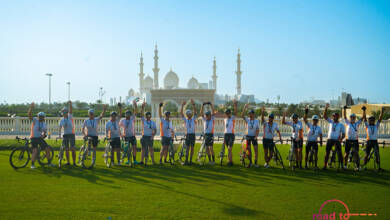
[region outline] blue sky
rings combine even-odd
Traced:
[[[235,94],[236,48],[240,47],[242,55],[242,86],[244,94],[255,94],[258,99],[274,101],[279,93],[283,102],[299,102],[313,97],[327,100],[338,95],[343,90],[351,92],[354,97],[365,97],[374,102],[390,102],[390,67],[390,1],[341,1],[3,1],[0,10],[0,74],[2,81],[0,88],[0,102],[16,103],[48,101],[48,80],[44,73],[54,72],[52,96],[54,101],[65,101],[67,97],[67,81],[71,81],[71,99],[93,102],[98,99],[98,90],[101,85],[106,91],[106,102],[111,97],[125,96],[130,88],[138,89],[139,55],[144,52],[145,72],[152,75],[154,43],[158,43],[160,59],[160,86],[170,67],[180,76],[180,85],[184,87],[192,75],[202,82],[208,82],[212,73],[212,58],[216,55],[218,68],[218,94]]]

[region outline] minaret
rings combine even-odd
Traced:
[[[213,89],[217,90],[217,77],[216,70],[217,68],[216,63],[216,59],[214,55],[213,66],[213,73],[212,77],[213,81]]]
[[[143,61],[143,55],[141,51],[140,64],[139,62],[140,67],[139,78],[139,89],[141,94],[145,93],[144,92],[143,84],[144,78],[144,74],[145,76],[143,69],[144,64]]]
[[[241,73],[242,75],[241,68],[241,64],[240,53],[240,49],[238,49],[237,60],[237,68],[236,72],[237,78],[237,88],[236,86],[237,92],[237,96],[241,95]]]
[[[154,66],[153,70],[154,74],[154,89],[158,89],[159,88],[159,84],[158,80],[159,80],[158,74],[160,69],[158,67],[158,53],[157,44],[155,45],[154,56]]]

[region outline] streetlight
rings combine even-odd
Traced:
[[[51,100],[51,77],[54,75],[51,73],[46,73],[45,75],[49,77],[49,108],[50,110]]]
[[[68,101],[70,101],[70,84],[72,83],[68,82],[66,83],[68,86]]]

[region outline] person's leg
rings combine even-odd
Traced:
[[[308,155],[311,149],[311,142],[307,142],[305,149],[305,168],[307,168],[308,162]]]
[[[347,166],[349,153],[350,153],[351,145],[352,143],[350,141],[346,140],[345,145],[344,161],[344,165]]]
[[[343,166],[343,157],[341,143],[340,141],[337,141],[335,144],[337,156],[338,156],[339,164],[339,165]]]
[[[192,163],[192,160],[194,152],[194,145],[192,144],[190,148],[191,152],[190,150],[190,163]]]
[[[254,162],[256,166],[257,165],[258,159],[258,144],[257,144],[253,146],[255,155],[254,161],[255,160]]]
[[[298,155],[298,150],[297,141],[293,141],[293,150],[295,157],[296,168],[297,166],[298,168],[298,158],[299,160]]]
[[[316,143],[314,143],[312,147],[313,147],[314,154],[314,158],[315,168],[317,168],[318,156],[318,144]]]
[[[302,150],[301,146],[298,146],[297,151],[298,155],[299,167],[302,168]]]
[[[70,137],[67,137],[63,136],[63,144],[65,149],[65,153],[68,165],[69,164],[70,164],[69,148],[70,142]]]
[[[152,162],[152,164],[155,164],[154,157],[154,152],[153,145],[152,145],[150,146],[149,147],[149,152]]]
[[[209,146],[209,150],[211,154],[212,160],[214,163],[215,161],[215,154],[213,148],[213,144]]]
[[[75,144],[75,135],[73,135],[70,141],[70,146],[72,153],[73,165],[76,165],[76,159]]]
[[[325,157],[324,162],[324,169],[328,168],[327,167],[329,157],[330,151],[332,147],[332,144],[330,140],[327,140],[326,149]]]
[[[232,160],[232,146],[228,146],[228,159],[230,163],[234,162]]]
[[[136,145],[132,145],[132,152],[133,160],[135,163],[136,159],[137,149]]]
[[[164,137],[160,137],[162,138],[161,141],[160,156],[160,161],[158,162],[162,163],[162,161],[164,153]]]
[[[374,146],[373,146],[375,151],[377,155],[376,156],[376,162],[378,166],[378,169],[381,170],[380,163],[380,157],[379,146],[377,141],[375,141]]]
[[[31,164],[33,168],[35,166],[34,162],[35,163],[37,157],[38,147],[37,142],[36,144],[36,139],[31,139],[32,151],[31,160]]]
[[[265,142],[263,141],[264,156],[265,163],[268,164],[269,160],[268,162],[268,149]]]

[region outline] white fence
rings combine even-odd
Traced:
[[[16,117],[12,118],[8,117],[0,117],[0,135],[26,135],[30,133],[31,121],[26,117]],[[60,118],[58,117],[49,117],[45,119],[48,126],[49,132],[54,135],[58,133],[58,126]],[[379,138],[390,138],[390,120],[382,121],[379,131]],[[171,118],[172,122],[175,129],[176,134],[180,136],[184,134],[184,126],[182,120],[178,118]],[[224,129],[224,125],[223,118],[215,118],[215,135],[222,136]],[[236,119],[235,133],[239,136],[243,135],[245,132],[245,125],[243,119]],[[279,124],[280,130],[283,136],[289,136],[291,133],[291,128],[285,125],[281,125],[280,119],[275,119],[275,122]],[[86,118],[74,118],[74,122],[76,127],[76,134],[80,135],[83,123]],[[99,133],[104,135],[105,124],[110,118],[103,118],[99,125]],[[321,119],[319,123],[325,135],[328,131],[328,123]],[[141,134],[141,120],[137,118],[135,125],[135,129],[137,135]],[[196,133],[201,135],[203,127],[201,119],[197,120]],[[366,137],[365,127],[363,124],[359,129],[359,137]],[[159,117],[154,119],[157,125],[158,135],[159,133],[159,125],[160,121]],[[262,128],[260,128],[261,132],[262,134]]]

